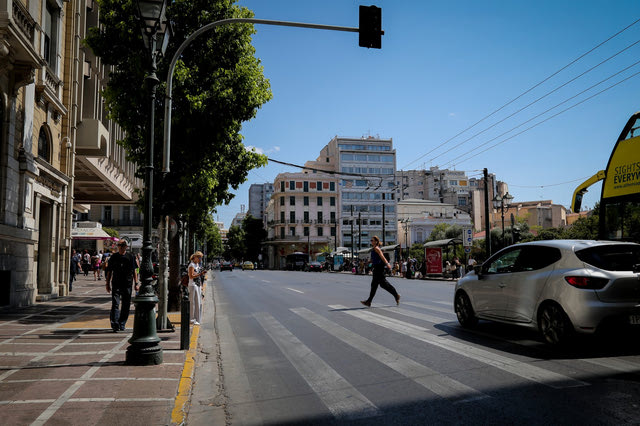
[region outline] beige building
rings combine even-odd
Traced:
[[[550,200],[544,200],[540,201],[528,201],[512,203],[504,212],[505,220],[505,228],[511,227],[511,214],[513,214],[515,220],[524,218],[530,227],[540,227],[543,229],[549,228],[564,227],[567,225],[567,211],[565,207],[561,205],[555,204]],[[492,227],[501,229],[502,225],[501,213],[500,209],[494,211],[492,222]]]
[[[441,203],[436,201],[413,199],[407,199],[397,202],[398,222],[398,230],[399,242],[403,248],[410,247],[415,243],[424,243],[434,229],[436,225],[443,223],[450,225],[458,225],[462,227],[471,229],[472,223],[470,214],[458,208],[452,204]]]
[[[134,177],[135,165],[125,160],[125,151],[114,143],[122,134],[114,123],[107,120],[100,92],[106,84],[107,69],[81,42],[88,28],[99,25],[99,12],[92,0],[1,0],[0,5],[0,305],[22,306],[67,294],[74,212],[87,212],[92,204],[129,203],[135,201],[134,189],[141,184]]]
[[[338,181],[333,175],[322,173],[301,172],[299,173],[282,173],[277,176],[274,182],[274,192],[267,207],[267,239],[266,243],[267,267],[271,269],[284,269],[286,262],[286,256],[295,252],[310,253],[312,256],[324,247],[334,245],[336,236],[339,232],[338,213],[339,204]]]

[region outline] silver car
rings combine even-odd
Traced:
[[[607,326],[618,328],[640,329],[640,244],[608,241],[573,240],[553,240],[519,244],[508,247],[496,253],[474,271],[459,280],[455,287],[454,306],[460,324],[465,327],[474,327],[480,319],[516,324],[538,329],[547,343],[554,344],[564,343],[576,333],[589,334]]]

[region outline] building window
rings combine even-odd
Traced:
[[[329,183],[330,191],[335,191],[335,182],[331,182]]]
[[[295,190],[295,181],[290,181],[289,185],[289,189],[291,190]]]
[[[322,182],[318,181],[317,184],[317,191],[322,191]]]
[[[290,227],[289,230],[289,234],[290,236],[294,236],[296,235],[295,232],[295,227]]]
[[[336,223],[336,212],[330,212],[330,219],[331,223]]]
[[[50,155],[50,145],[48,135],[43,125],[40,129],[38,141],[38,156],[48,162],[50,162],[49,153]]]
[[[282,227],[280,229],[280,238],[283,239],[285,238],[285,229],[286,228]]]
[[[290,223],[295,223],[295,213],[296,212],[292,211],[290,213]]]
[[[284,196],[282,197],[280,197],[280,206],[284,206],[285,204],[285,200]]]
[[[318,228],[317,229],[317,235],[319,236],[323,236],[323,229],[324,228],[320,227]]]
[[[331,237],[335,237],[336,235],[336,227],[332,227],[330,230],[330,233]]]
[[[309,213],[310,212],[306,211],[304,212],[303,213],[303,217],[304,223],[309,223]]]
[[[466,206],[467,204],[467,202],[466,198],[460,197],[462,198],[458,198],[458,205],[461,206]]]
[[[336,204],[336,202],[335,197],[330,197],[330,206],[335,206]]]
[[[305,206],[309,206],[309,198],[308,196],[304,196],[303,201],[303,205]]]
[[[308,227],[304,227],[303,230],[303,236],[309,236],[309,229]]]
[[[318,213],[317,211],[317,219],[318,223],[322,223],[323,221],[323,214],[320,210]]]
[[[103,224],[112,224],[112,206],[103,206],[102,219]]]
[[[46,2],[45,6],[43,28],[44,37],[43,42],[43,56],[50,69],[57,72],[57,58],[58,54],[57,50],[58,42],[58,32],[60,16],[60,10]]]
[[[304,181],[303,186],[303,188],[304,192],[308,192],[309,190],[309,183],[308,181]]]
[[[322,206],[323,204],[323,198],[321,197],[317,197],[317,204],[318,206]]]
[[[290,196],[289,198],[289,202],[290,206],[295,206],[295,198],[294,196]]]
[[[282,211],[280,213],[280,222],[283,223],[285,222],[285,213],[286,212]]]

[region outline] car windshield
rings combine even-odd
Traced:
[[[633,271],[634,265],[640,264],[640,245],[602,245],[576,251],[576,256],[582,261],[601,269],[611,271]]]

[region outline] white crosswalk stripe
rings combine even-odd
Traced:
[[[338,419],[352,420],[377,416],[381,413],[378,408],[309,348],[305,345],[272,316],[267,313],[255,313],[254,317],[278,347],[283,354],[295,368],[322,401],[332,414]]]
[[[305,308],[296,308],[290,310],[345,343],[351,346],[399,373],[409,378],[434,393],[444,398],[448,398],[458,402],[466,402],[488,397],[488,396],[445,375],[439,373],[413,360],[363,337]]]
[[[377,325],[406,335],[410,337],[486,364],[526,379],[557,389],[582,386],[587,386],[588,383],[578,380],[516,360],[470,345],[431,334],[427,328],[359,309],[353,310],[341,305],[329,305],[331,309],[342,310],[346,314]]]

